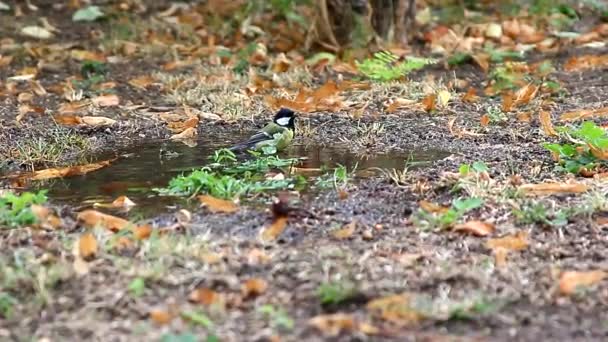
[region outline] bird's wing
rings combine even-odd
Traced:
[[[253,147],[258,143],[264,141],[273,139],[273,135],[263,131],[261,131],[251,136],[247,141],[237,144],[230,148],[232,150],[240,150]]]

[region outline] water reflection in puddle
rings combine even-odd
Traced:
[[[124,194],[132,199],[137,205],[132,212],[146,216],[163,211],[179,202],[176,198],[155,196],[152,188],[166,186],[170,179],[177,175],[203,166],[209,163],[208,157],[217,149],[229,145],[229,141],[218,140],[214,144],[202,143],[195,147],[189,147],[179,142],[165,141],[151,142],[130,150],[123,151],[120,158],[107,167],[83,176],[78,176],[55,180],[43,187],[49,189],[49,197],[57,202],[69,204],[78,207],[89,207],[96,203],[107,203]],[[345,147],[294,146],[282,156],[287,157],[306,157],[297,167],[309,169],[317,169],[323,167],[331,168],[341,164],[352,170],[356,165],[359,172],[370,168],[395,169],[403,169],[406,162],[423,163],[447,157],[448,153],[440,151],[418,151],[414,153],[396,153],[378,154],[367,156],[354,154]]]

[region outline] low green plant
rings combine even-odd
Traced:
[[[214,323],[212,321],[207,315],[200,311],[194,310],[196,311],[186,311],[181,313],[181,317],[190,322],[194,324],[198,325],[207,329],[211,329],[214,327]]]
[[[548,209],[541,203],[529,203],[524,205],[519,209],[514,209],[513,212],[518,222],[522,224],[540,224],[545,226],[556,227],[563,226],[568,223],[568,217],[575,213],[569,208],[565,208],[557,210]]]
[[[317,188],[324,189],[333,188],[337,190],[338,189],[346,187],[351,179],[355,171],[356,167],[350,173],[345,166],[340,164],[332,171],[334,172],[327,173],[317,178],[315,185]]]
[[[272,305],[268,304],[262,306],[257,309],[257,311],[265,316],[270,320],[270,324],[273,329],[292,330],[294,326],[294,320],[288,316],[284,309],[275,307]]]
[[[356,66],[361,73],[372,80],[383,82],[397,80],[413,71],[421,69],[427,65],[436,63],[436,60],[427,58],[407,57],[403,61],[397,56],[390,52],[385,51],[381,51],[374,54],[373,58],[368,58],[361,62],[356,62]]]
[[[350,299],[355,296],[357,292],[356,288],[353,283],[347,282],[332,282],[328,283],[324,283],[319,286],[317,290],[317,294],[322,305],[334,305],[342,303]]]
[[[9,294],[4,292],[0,292],[0,317],[7,319],[11,318],[13,313],[13,309],[14,307],[17,303],[17,299],[12,296]]]
[[[131,281],[131,282],[128,286],[129,291],[133,297],[140,297],[143,295],[146,288],[144,279],[140,277],[138,277]]]
[[[43,204],[47,201],[46,192],[44,189],[36,193],[26,192],[19,195],[14,194],[10,192],[0,195],[0,226],[7,227],[16,227],[30,225],[36,223],[37,219],[31,209],[32,204],[40,205]]]
[[[472,197],[470,198],[458,198],[453,200],[450,208],[444,211],[434,212],[428,212],[423,209],[419,209],[417,213],[414,217],[414,222],[418,225],[424,228],[430,228],[437,227],[443,229],[451,227],[461,219],[466,213],[483,205],[483,199]]]
[[[259,175],[249,174],[242,178],[237,178],[232,175],[225,175],[219,174],[207,167],[197,170],[187,175],[183,175],[173,178],[166,189],[156,189],[161,193],[166,195],[185,196],[195,195],[201,193],[205,193],[219,198],[230,199],[237,197],[243,196],[249,193],[259,193],[267,191],[284,189],[288,188],[295,183],[289,179],[265,179]]]
[[[483,162],[479,161],[476,161],[471,164],[461,164],[459,168],[459,174],[464,177],[469,175],[472,173],[478,174],[483,172],[487,172],[489,171],[489,167]]]
[[[548,150],[552,152],[559,165],[559,169],[571,173],[577,174],[584,170],[590,171],[606,163],[596,156],[608,153],[608,135],[602,127],[597,126],[594,122],[586,121],[581,124],[579,128],[565,127],[560,127],[555,130],[567,136],[572,143],[563,144],[551,143],[545,143],[543,146]]]

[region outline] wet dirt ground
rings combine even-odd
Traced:
[[[223,341],[304,340],[493,341],[600,341],[608,338],[608,288],[605,282],[573,296],[562,296],[556,291],[560,270],[607,270],[608,234],[588,215],[571,216],[565,226],[555,227],[516,222],[512,213],[514,203],[489,193],[484,206],[467,214],[469,218],[491,222],[497,227],[492,237],[528,232],[529,246],[508,256],[507,265],[497,266],[493,252],[485,246],[487,239],[440,229],[422,229],[415,220],[421,199],[446,205],[456,196],[445,172],[457,172],[460,165],[480,161],[486,163],[495,186],[509,187],[512,177],[518,175],[525,184],[573,177],[555,171],[555,162],[541,144],[555,139],[545,136],[536,117],[526,123],[509,116],[504,123],[483,127],[478,124],[488,105],[500,105],[500,99],[484,98],[484,105],[456,102],[432,114],[415,109],[375,115],[374,109],[356,121],[349,112],[300,114],[298,126],[318,128],[314,133],[298,137],[288,156],[309,157],[308,167],[333,166],[337,163],[401,170],[410,156],[427,163],[410,169],[399,184],[380,174],[359,178],[348,185],[345,195],[334,190],[290,195],[295,209],[278,241],[265,244],[258,239],[260,229],[272,221],[271,198],[232,214],[219,214],[169,198],[153,197],[133,190],[162,186],[172,175],[203,165],[209,152],[257,129],[272,116],[269,110],[259,117],[232,122],[204,121],[198,126],[199,146],[192,147],[166,140],[171,134],[164,123],[111,110],[102,111],[104,115],[117,119],[119,123],[103,129],[57,127],[48,115],[29,117],[16,125],[17,99],[4,97],[0,113],[0,143],[4,175],[32,166],[8,155],[15,145],[36,137],[49,142],[59,131],[77,135],[88,141],[86,152],[69,146],[54,163],[43,162],[35,168],[88,162],[111,156],[121,156],[114,165],[88,175],[29,186],[50,188],[51,203],[68,223],[64,232],[23,229],[0,230],[2,267],[13,269],[10,287],[2,290],[19,299],[11,317],[0,318],[0,340],[107,341],[157,340],[165,334],[191,332],[199,337],[214,335]],[[144,242],[118,251],[101,250],[86,277],[73,274],[69,243],[84,230],[75,221],[77,212],[97,202],[109,201],[121,193],[130,196],[142,206],[134,217],[159,229],[179,222],[180,209],[189,208],[193,216],[170,238]],[[608,70],[565,73],[558,70],[554,76],[562,82],[567,95],[556,100],[550,111],[554,119],[561,113],[580,108],[608,107]],[[417,319],[402,318],[390,322],[370,314],[365,305],[373,299],[399,293],[411,294],[434,312]],[[108,77],[125,87],[116,89],[127,104],[165,105],[154,92],[135,91],[124,85],[133,75],[148,73],[156,64],[128,61],[110,69]],[[376,330],[368,334],[347,324],[334,336],[323,335],[308,322],[313,316],[343,312],[359,322],[371,322]],[[353,284],[356,294],[336,304],[320,305],[317,287],[327,282]],[[192,323],[192,319],[175,319],[160,325],[149,318],[149,312],[156,310],[203,313],[213,324]],[[465,78],[481,81],[484,73],[469,65],[455,70],[429,70],[438,79]],[[243,279],[263,278],[269,287],[254,298],[240,298]],[[187,301],[192,291],[201,287],[210,289],[222,299],[210,306]],[[557,195],[540,201],[556,209],[582,202],[579,195]],[[352,222],[358,223],[353,234],[340,240],[332,232]],[[128,288],[135,277],[145,278],[145,291],[136,297]],[[370,140],[361,129],[362,125],[382,124],[382,132]],[[561,55],[549,56],[558,67],[572,54],[585,54],[590,50],[571,50]],[[40,105],[56,109],[61,98],[51,93]],[[595,191],[605,198],[608,186],[600,179],[594,183]],[[475,133],[458,137],[448,128],[453,117],[455,128]],[[259,307],[266,305],[285,311],[281,314],[263,314]],[[0,69],[2,81],[15,72],[17,66]],[[160,158],[161,149],[179,153],[173,160]],[[54,75],[40,75],[41,84],[51,85]],[[293,320],[293,325],[277,323],[283,315]],[[413,76],[414,81],[424,78],[424,71]],[[28,266],[17,274],[17,264]]]

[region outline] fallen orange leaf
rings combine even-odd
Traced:
[[[576,292],[578,288],[584,287],[588,287],[600,282],[607,276],[607,272],[600,270],[595,270],[593,271],[585,271],[581,272],[577,271],[567,271],[562,273],[559,282],[559,290],[561,294],[566,295],[570,295]]]
[[[448,211],[450,207],[446,207],[438,205],[434,203],[423,200],[419,202],[419,204],[420,208],[430,213],[444,213]]]
[[[463,102],[470,103],[474,103],[478,102],[479,98],[477,95],[476,89],[472,87],[469,87],[466,93],[463,95],[462,100]]]
[[[238,211],[238,206],[234,202],[213,197],[209,195],[202,195],[197,197],[201,204],[206,206],[211,212],[216,213],[233,213]]]
[[[171,140],[185,140],[192,139],[198,135],[196,128],[193,127],[187,128],[179,134],[175,134],[170,137]]]
[[[489,115],[485,114],[480,118],[480,125],[484,127],[489,125],[488,124],[490,123],[490,119]]]
[[[529,244],[528,239],[528,233],[521,231],[513,235],[509,235],[499,238],[490,239],[486,242],[485,246],[490,249],[495,250],[501,248],[510,251],[518,251],[527,248]]]
[[[274,240],[283,232],[287,225],[287,217],[279,217],[274,219],[273,223],[269,226],[264,228],[262,232],[262,239],[265,241],[270,241]]]
[[[357,225],[357,221],[353,221],[346,225],[342,228],[331,232],[332,236],[337,239],[340,240],[346,239],[352,236],[355,231]]]
[[[23,175],[19,175],[18,179],[19,178],[29,179],[34,180],[43,180],[47,179],[68,177],[72,176],[81,175],[100,169],[109,165],[114,160],[108,160],[101,162],[90,164],[74,166],[62,168],[54,168],[35,171],[32,173]]]
[[[98,248],[97,241],[95,237],[92,233],[85,233],[78,239],[79,256],[83,259],[88,261],[89,260],[94,259],[97,253]]]
[[[171,322],[173,318],[173,317],[169,312],[162,310],[154,309],[156,310],[152,310],[149,312],[149,316],[156,324],[161,325],[165,325]]]
[[[108,95],[101,95],[96,97],[91,100],[93,104],[102,107],[118,106],[120,102],[120,100],[118,96],[114,94],[110,94]]]
[[[247,279],[242,285],[241,288],[241,293],[244,298],[256,297],[262,294],[267,290],[268,286],[267,282],[265,280],[258,278]]]
[[[149,238],[152,233],[153,228],[149,225],[144,225],[136,227],[133,230],[133,234],[136,240],[143,240]]]
[[[118,208],[128,208],[136,205],[133,201],[126,196],[123,195],[118,197],[112,202],[112,206]]]
[[[603,67],[608,65],[608,55],[584,55],[572,57],[566,62],[564,66],[564,70],[568,72],[575,71],[580,71],[588,69]]]
[[[582,109],[568,112],[564,113],[560,116],[560,121],[565,122],[569,121],[573,121],[583,119],[589,119],[595,117],[601,117],[608,116],[608,107],[602,107],[604,108],[592,109]]]
[[[463,224],[458,224],[452,229],[457,232],[461,232],[474,235],[480,237],[486,236],[491,234],[495,231],[495,227],[493,224],[481,221],[476,220],[472,221],[469,221]]]
[[[588,186],[584,184],[578,183],[541,183],[537,184],[524,184],[519,187],[519,191],[520,191],[527,195],[548,195],[559,194],[578,193],[582,193],[588,191]]]
[[[554,128],[551,120],[551,116],[549,112],[541,110],[539,113],[539,118],[542,128],[544,132],[547,136],[557,136],[557,133]]]
[[[427,96],[421,101],[421,103],[425,111],[430,112],[434,111],[436,108],[436,96],[435,94],[431,94]]]
[[[333,314],[315,316],[308,321],[308,324],[314,327],[318,330],[324,334],[328,336],[337,336],[343,332],[351,332],[355,330],[357,325],[353,316],[348,314],[340,313]]]
[[[192,302],[199,303],[205,305],[210,305],[218,302],[221,296],[216,292],[210,289],[205,287],[201,287],[196,289],[191,292],[188,298]]]
[[[127,220],[121,218],[106,214],[93,210],[87,210],[80,212],[77,216],[77,220],[83,223],[86,227],[90,227],[101,226],[106,228],[114,232],[118,231],[126,227],[130,224]]]
[[[375,316],[379,317],[384,320],[400,325],[407,325],[419,322],[424,316],[423,314],[411,306],[411,295],[407,294],[403,294],[399,295],[392,295],[372,300],[367,305],[367,309]]]
[[[146,88],[155,82],[155,80],[152,76],[148,75],[144,75],[144,76],[137,77],[130,80],[128,82],[131,86],[145,90]]]
[[[118,122],[115,120],[110,118],[99,116],[84,116],[80,118],[81,123],[92,127],[110,126]]]

